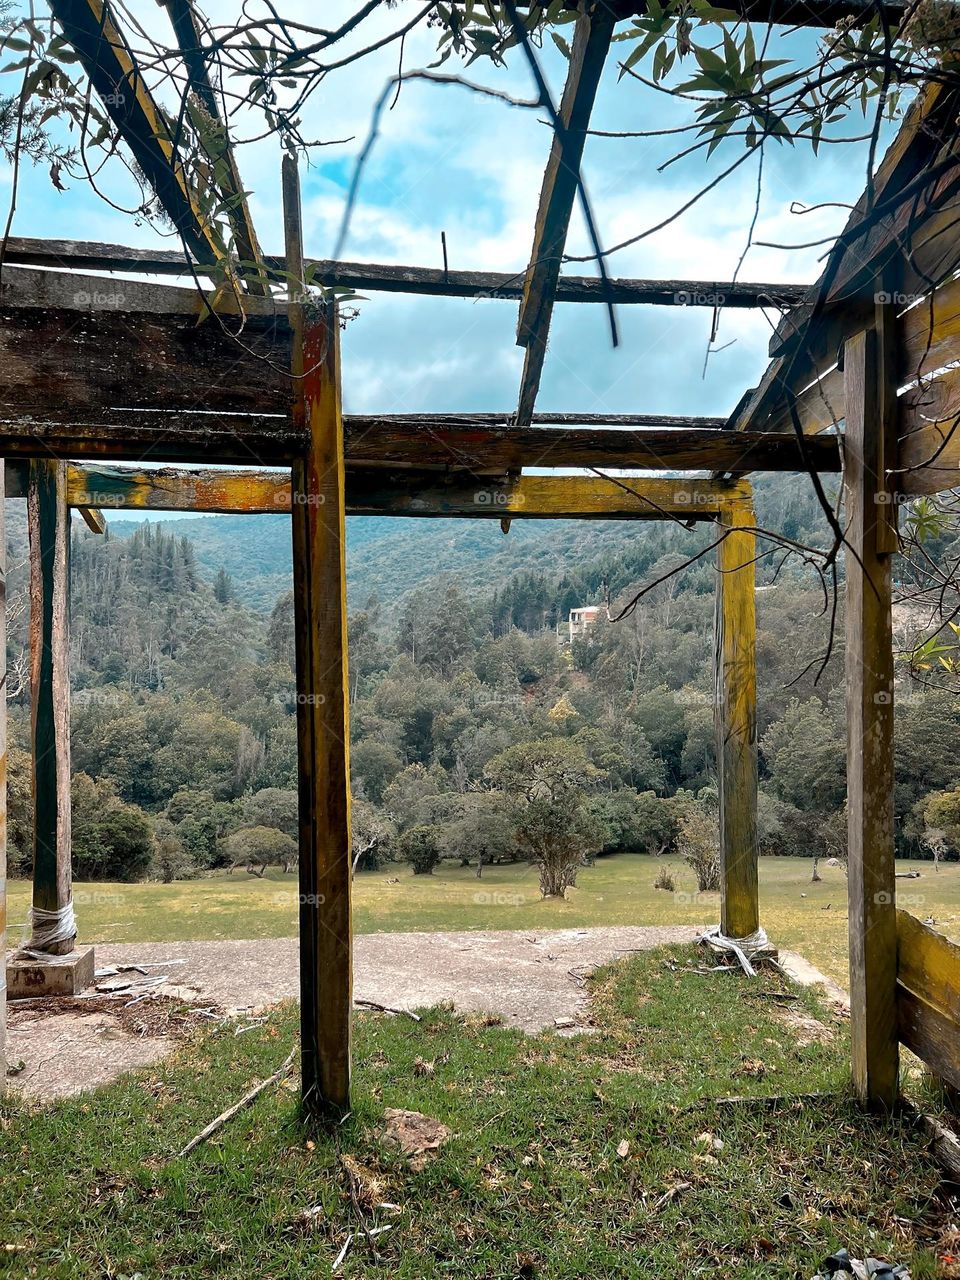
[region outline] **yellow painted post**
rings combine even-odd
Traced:
[[[717,549],[719,570],[716,613],[716,709],[721,858],[721,930],[727,937],[746,938],[759,928],[758,886],[756,672],[755,568],[756,543],[752,502],[744,500],[726,504],[719,515],[718,530],[725,534]]]
[[[302,296],[291,309],[294,328],[295,421],[306,432],[305,452],[291,467],[291,510],[293,541],[300,819],[300,962],[303,1106],[308,1117],[316,1119],[347,1111],[350,1106],[352,993],[352,942],[347,630],[345,574],[345,478],[343,428],[340,398],[339,325],[336,304],[304,305]],[[284,157],[283,178],[288,263],[302,260],[299,183],[294,159]]]
[[[890,1109],[898,1093],[898,1045],[896,1001],[897,933],[895,908],[893,706],[894,674],[892,631],[890,494],[885,470],[892,464],[893,397],[884,392],[884,383],[895,371],[880,358],[882,335],[873,327],[846,341],[844,356],[845,405],[846,653],[849,945],[853,1081],[863,1103]]]

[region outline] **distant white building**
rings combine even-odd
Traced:
[[[570,644],[577,638],[583,635],[597,620],[599,613],[599,606],[587,606],[570,610],[568,622]]]

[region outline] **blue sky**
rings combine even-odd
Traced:
[[[446,233],[453,268],[522,270],[528,258],[541,177],[551,138],[540,116],[476,97],[464,89],[410,82],[384,118],[381,137],[366,171],[344,258],[441,265],[441,231]],[[538,408],[547,410],[725,414],[764,370],[771,322],[759,313],[726,312],[715,351],[702,374],[710,324],[709,310],[620,307],[621,347],[613,351],[603,307],[562,305],[557,308]],[[348,412],[514,410],[523,351],[515,345],[516,302],[445,300],[374,294],[343,335],[344,405]],[[613,243],[655,224],[740,153],[736,142],[658,172],[675,147],[674,139],[589,139],[584,167],[604,243]],[[332,253],[354,158],[366,136],[373,104],[398,63],[396,45],[325,81],[304,115],[303,132],[320,139],[352,137],[342,146],[318,148],[302,171],[307,252],[314,256]],[[744,248],[756,190],[756,167],[752,161],[669,228],[610,259],[611,275],[729,279]],[[792,202],[854,201],[864,185],[864,148],[825,148],[818,159],[801,146],[768,151],[756,239],[793,242],[816,239],[841,227],[846,211],[833,207],[799,216],[790,212]],[[27,169],[22,178],[14,233],[167,245],[151,227],[111,208],[77,180],[56,193],[44,171]],[[618,75],[613,61],[605,71],[594,127],[613,130],[658,128],[688,120],[690,109]],[[240,149],[239,159],[264,249],[279,252],[282,242],[278,146],[270,140]],[[741,280],[813,281],[821,251],[752,250],[741,271]],[[518,55],[506,72],[478,62],[465,74],[524,97],[533,93],[527,69]],[[435,33],[425,30],[406,40],[405,68],[430,64]],[[121,204],[134,202],[133,184],[118,165],[102,178],[107,192]],[[363,41],[400,23],[412,0],[371,18]],[[542,58],[557,96],[567,63],[549,42]],[[784,36],[776,30],[772,56],[811,47],[810,35]],[[153,1],[132,6],[156,30],[164,13]],[[237,6],[219,2],[203,6],[215,21],[232,21]],[[588,246],[578,212],[570,236],[570,252],[585,252]],[[322,6],[330,25],[356,5],[335,0]],[[317,8],[297,2],[280,7],[312,21]],[[452,58],[443,70],[459,71]]]

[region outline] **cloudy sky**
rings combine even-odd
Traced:
[[[343,256],[348,259],[442,266],[441,231],[446,233],[451,267],[523,271],[529,254],[540,183],[551,140],[541,114],[477,97],[463,88],[410,82],[383,120],[381,134],[367,167]],[[729,312],[723,317],[716,347],[703,371],[712,315],[704,309],[620,307],[621,347],[613,351],[603,307],[559,305],[538,406],[542,410],[726,414],[763,372],[770,321],[758,312]],[[515,407],[523,354],[515,344],[516,303],[373,295],[344,335],[344,401],[347,412],[512,411]],[[589,138],[584,165],[602,240],[609,245],[652,227],[741,154],[736,141],[657,172],[677,148],[676,138],[609,139]],[[304,113],[303,134],[320,140],[351,138],[342,145],[316,148],[302,172],[307,253],[331,256],[355,157],[367,137],[373,104],[398,65],[396,44],[325,80]],[[669,227],[609,259],[611,275],[721,280],[730,278],[744,249],[756,193],[756,165],[753,159]],[[863,147],[825,148],[818,159],[800,145],[768,150],[755,239],[782,242],[811,241],[840,228],[846,215],[837,205],[799,215],[790,206],[855,200],[864,183]],[[23,174],[14,233],[169,246],[152,228],[108,206],[77,180],[58,194],[42,169]],[[647,130],[687,123],[692,109],[618,75],[612,59],[604,76],[594,120],[597,130]],[[241,148],[239,160],[264,249],[282,251],[279,147],[271,140]],[[817,277],[820,250],[794,251],[752,248],[739,275],[744,280],[807,282]],[[532,81],[520,55],[505,72],[479,62],[465,74],[519,96],[533,96]],[[360,33],[364,45],[413,14],[412,0],[373,15]],[[435,57],[435,32],[425,29],[406,39],[404,68],[426,67]],[[103,177],[104,188],[119,204],[135,204],[133,184],[119,166]],[[811,37],[774,31],[771,57],[810,52]],[[549,42],[542,59],[557,98],[567,69],[565,59]],[[341,0],[325,0],[322,17],[331,24],[356,6]],[[232,22],[237,6],[218,2],[204,7],[213,21]],[[568,247],[573,254],[589,251],[578,211]],[[152,2],[134,7],[156,30],[164,11]],[[315,22],[318,7],[298,2],[279,6]],[[460,71],[452,58],[443,70]]]

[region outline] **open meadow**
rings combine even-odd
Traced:
[[[406,865],[390,863],[381,871],[358,874],[354,888],[354,917],[356,932],[550,929],[610,925],[710,924],[719,919],[719,894],[697,893],[692,871],[678,858],[655,859],[642,855],[618,853],[582,870],[566,901],[540,899],[537,869],[525,864],[487,868],[479,882],[473,869],[443,864],[432,876],[414,876]],[[297,934],[297,878],[272,869],[262,880],[241,872],[166,884],[77,883],[75,901],[83,941],[128,943],[285,937]],[[775,944],[798,951],[845,987],[847,976],[846,878],[841,868],[821,865],[822,882],[811,883],[812,862],[808,859],[766,858],[760,861],[761,921]],[[904,863],[897,870],[919,869],[920,880],[898,880],[898,902],[921,920],[932,917],[945,935],[960,940],[960,864]],[[19,941],[18,923],[26,919],[29,896],[27,883],[11,883],[9,909],[12,942]],[[668,866],[677,887],[673,893],[653,888],[660,865]]]

